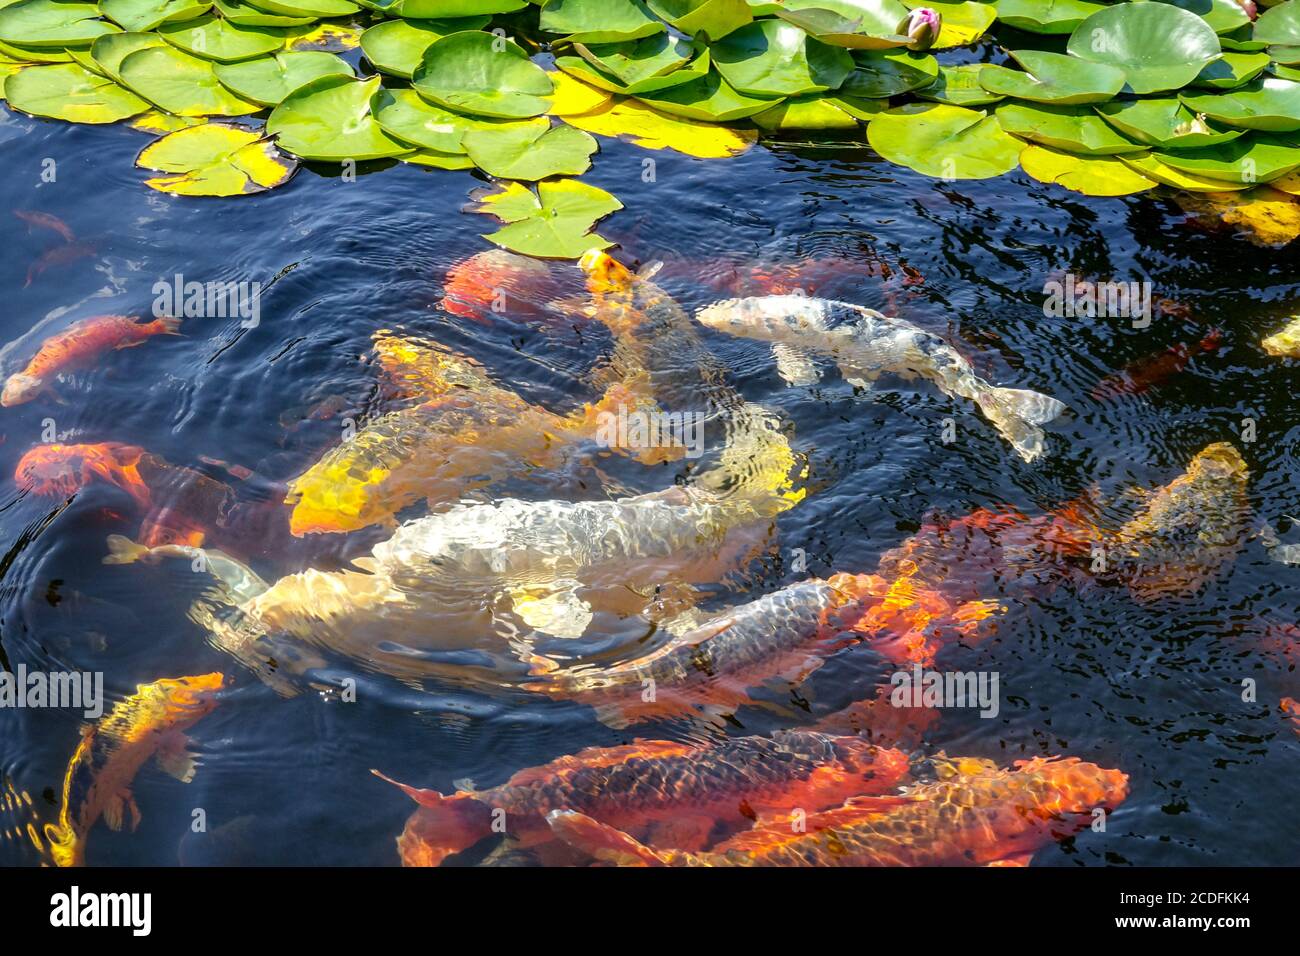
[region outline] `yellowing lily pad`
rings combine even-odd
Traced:
[[[1120,157],[1125,164],[1140,174],[1161,184],[1177,189],[1195,192],[1228,192],[1245,188],[1244,186],[1193,174],[1179,170],[1164,163],[1157,155],[1149,153],[1134,155],[1128,155]]]
[[[906,6],[913,9],[927,7],[936,11],[941,16],[941,30],[931,49],[943,49],[967,45],[981,38],[997,19],[998,12],[993,3],[972,2],[935,2],[931,0],[907,0]]]
[[[579,115],[597,110],[611,102],[612,98],[608,92],[589,85],[565,73],[557,71],[549,74],[554,86],[554,92],[549,113],[554,116],[563,117]]]
[[[280,152],[268,137],[256,131],[222,123],[206,123],[166,135],[143,149],[137,159],[137,166],[170,174],[147,179],[145,184],[158,191],[189,196],[231,196],[261,192],[285,183],[298,168],[298,161]]]
[[[565,122],[591,133],[626,139],[643,148],[652,149],[668,149],[699,158],[722,158],[737,155],[756,142],[757,134],[749,130],[737,130],[715,124],[703,123],[661,113],[634,100],[619,100],[579,115],[564,116]]]
[[[1083,157],[1031,144],[1020,153],[1020,164],[1027,174],[1041,182],[1058,185],[1087,195],[1112,197],[1134,194],[1155,188],[1157,183],[1121,162],[1118,158],[1100,157]]]
[[[111,79],[97,75],[74,63],[31,66],[5,79],[5,98],[13,108],[29,114],[79,123],[100,124],[116,122],[149,110],[149,104],[129,90],[123,88]]]
[[[496,232],[483,236],[498,246],[535,257],[576,259],[589,249],[610,247],[610,241],[589,231],[598,220],[623,207],[615,197],[596,187],[572,178],[540,182],[536,193],[519,183],[479,190],[472,195],[475,203],[471,210],[492,215],[508,224]]]
[[[1174,196],[1185,210],[1208,222],[1220,221],[1243,231],[1249,241],[1256,245],[1271,247],[1286,245],[1300,236],[1300,206],[1291,195],[1266,186],[1239,193],[1179,193]]]

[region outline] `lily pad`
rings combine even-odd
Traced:
[[[710,73],[710,54],[705,50],[686,65],[662,75],[647,77],[628,85],[585,58],[572,56],[556,57],[555,65],[566,74],[573,76],[585,83],[612,93],[633,96],[651,94],[700,79]]]
[[[1229,52],[1205,67],[1192,83],[1193,86],[1221,89],[1236,89],[1253,80],[1269,67],[1272,61],[1267,53],[1247,53]]]
[[[349,160],[361,161],[400,156],[412,151],[410,146],[391,137],[377,123],[372,112],[372,100],[380,85],[379,77],[362,80],[344,76],[325,76],[312,81],[295,91],[274,109],[266,123],[267,132],[275,135],[280,146],[295,155],[308,160],[339,162]]]
[[[157,29],[158,34],[178,48],[201,58],[227,63],[263,56],[283,48],[286,35],[283,30],[265,27],[244,27],[233,24],[220,17],[207,15],[190,21],[164,24]]]
[[[236,63],[218,65],[213,69],[219,81],[237,95],[247,100],[267,106],[276,106],[293,92],[309,82],[323,76],[339,75],[352,76],[352,69],[346,62],[334,54],[317,51],[286,51],[267,57]]]
[[[1106,64],[1123,70],[1133,93],[1144,94],[1178,89],[1188,84],[1221,53],[1220,43],[1213,29],[1197,15],[1166,2],[1119,3],[1093,14],[1080,24],[1070,36],[1066,49],[1071,55],[1090,62]]]
[[[50,47],[62,48],[87,47],[99,36],[121,31],[117,25],[100,18],[100,9],[96,4],[73,2],[62,0],[23,0],[0,9],[0,41],[37,48]]]
[[[446,154],[465,154],[462,142],[465,133],[476,124],[484,124],[429,103],[412,90],[387,90],[382,88],[376,93],[372,106],[375,119],[383,130],[393,137],[424,149]],[[544,132],[548,125],[544,119],[536,121]]]
[[[231,196],[261,192],[287,182],[298,168],[298,161],[281,153],[269,139],[259,132],[228,124],[206,123],[166,135],[143,149],[136,160],[137,167],[169,173],[146,180],[146,185],[161,192],[191,196]]]
[[[79,123],[102,124],[115,122],[146,112],[150,104],[110,79],[97,75],[74,63],[32,66],[6,78],[4,85],[5,97],[11,107],[29,114]]]
[[[215,0],[215,8],[223,18],[235,25],[257,27],[292,27],[308,25],[319,19],[314,16],[290,16],[265,12],[240,0]]]
[[[1300,151],[1287,142],[1261,134],[1250,134],[1224,144],[1193,150],[1178,150],[1162,151],[1158,155],[1162,162],[1176,169],[1201,176],[1242,184],[1266,183],[1300,167]]]
[[[562,34],[572,42],[591,43],[610,43],[646,37],[664,30],[664,25],[653,16],[641,0],[543,0],[539,22],[540,28],[549,33]]]
[[[910,91],[930,88],[939,77],[938,63],[932,55],[905,50],[854,51],[853,58],[857,69],[839,87],[839,95],[858,98],[886,98]]]
[[[540,129],[525,123],[506,123],[495,129],[485,128],[472,129],[464,134],[463,143],[464,149],[477,166],[490,175],[499,178],[533,181],[559,175],[576,176],[590,168],[590,157],[599,148],[596,140],[586,132],[568,125]]]
[[[420,149],[408,154],[398,157],[401,162],[433,168],[448,170],[474,169],[474,163],[468,156],[462,153],[443,153],[432,150]]]
[[[873,149],[886,159],[924,174],[949,180],[993,178],[1015,169],[1023,144],[1003,130],[996,118],[983,112],[945,104],[915,103],[878,114],[867,126],[868,140]]]
[[[995,0],[999,22],[1021,30],[1042,34],[1070,34],[1081,23],[1091,15],[1105,8],[1105,4],[1090,2],[1086,0]]]
[[[1154,153],[1121,156],[1120,158],[1127,166],[1144,176],[1161,184],[1180,190],[1198,192],[1228,192],[1246,188],[1242,185],[1188,173],[1167,165]]]
[[[71,61],[71,57],[66,49],[50,47],[26,47],[21,45],[6,43],[0,39],[0,54],[24,63],[65,63]]]
[[[107,35],[96,40],[90,48],[89,53],[99,67],[99,72],[120,82],[119,68],[122,60],[129,54],[141,49],[166,45],[165,41],[155,33],[142,33],[130,32]]]
[[[965,2],[933,2],[929,0],[907,0],[907,6],[912,9],[927,7],[936,11],[941,16],[941,30],[931,49],[943,49],[968,45],[981,38],[997,19],[997,9],[994,4],[969,0]]]
[[[1185,106],[1177,97],[1164,97],[1126,100],[1118,100],[1095,107],[1100,116],[1123,134],[1140,143],[1161,148],[1196,148],[1215,145],[1237,139],[1244,131],[1239,129],[1223,130],[1210,125]]]
[[[1300,47],[1300,3],[1289,0],[1262,13],[1255,22],[1252,37],[1255,41],[1268,45],[1270,54],[1283,62],[1290,62],[1293,58],[1290,51]]]
[[[986,64],[978,63],[953,65],[940,65],[938,77],[933,83],[918,91],[917,95],[924,99],[967,107],[986,105],[998,102],[1004,99],[1002,95],[986,91],[979,81],[979,74]]]
[[[1114,98],[1125,85],[1126,76],[1123,70],[1105,64],[1084,62],[1075,57],[1047,52],[1029,50],[1012,52],[1012,56],[1024,68],[1024,72],[997,65],[987,65],[979,73],[980,84],[989,92],[1040,103],[1073,104],[1105,102]]]
[[[661,113],[635,100],[609,101],[597,108],[582,114],[564,116],[566,122],[590,133],[627,140],[645,149],[668,149],[699,158],[723,158],[736,155],[748,149],[756,140],[756,134],[749,130],[738,130],[716,124],[699,122]]]
[[[760,20],[736,30],[711,45],[712,62],[728,83],[740,93],[760,97],[796,96],[839,87],[854,69],[854,58],[845,50],[830,46],[809,36],[800,28],[780,20]]]
[[[472,197],[476,202],[472,210],[490,214],[508,224],[496,232],[483,237],[499,246],[534,257],[576,259],[591,248],[604,249],[613,243],[590,231],[596,222],[623,207],[615,197],[596,187],[571,178],[540,183],[536,193],[519,183],[476,191]]]
[[[718,39],[751,22],[754,16],[745,0],[646,0],[648,8],[656,15],[683,33],[692,36],[711,39]]]
[[[777,11],[778,16],[824,42],[836,46],[864,49],[886,49],[905,46],[910,39],[898,29],[908,16],[908,8],[896,0],[786,0]]]
[[[356,23],[324,22],[286,29],[285,48],[292,51],[316,51],[340,53],[358,48],[363,30]]]
[[[366,56],[378,70],[408,79],[423,60],[423,54],[434,41],[454,33],[479,29],[489,21],[485,18],[467,18],[451,21],[426,20],[414,21],[399,19],[382,22],[365,30],[361,36],[360,45]]]
[[[1236,0],[1158,0],[1162,2],[1181,8],[1199,16],[1218,34],[1230,33],[1250,24],[1251,18]]]
[[[788,99],[769,109],[753,116],[752,121],[762,129],[773,131],[786,130],[849,130],[858,128],[857,116],[834,99],[825,94],[813,94],[807,96]]]
[[[528,6],[528,0],[398,0],[385,6],[373,2],[365,5],[386,10],[404,18],[441,20],[495,15],[520,10]]]
[[[713,122],[730,122],[754,115],[776,105],[772,99],[746,96],[730,86],[717,71],[711,70],[704,77],[682,85],[643,94],[636,97],[659,111],[692,119]]]
[[[1008,133],[1060,150],[1087,156],[1098,156],[1142,152],[1148,148],[1122,136],[1087,106],[1036,104],[1008,101],[997,108],[996,115],[999,122]]]
[[[1181,99],[1187,108],[1229,126],[1278,132],[1300,130],[1300,82],[1276,78],[1264,78],[1226,94],[1181,95]]]
[[[1082,157],[1036,145],[1028,145],[1020,155],[1020,164],[1027,174],[1041,182],[1057,185],[1092,196],[1121,196],[1147,191],[1156,187],[1157,183],[1121,162],[1118,158],[1096,157]]]
[[[143,32],[152,30],[163,23],[176,20],[191,20],[207,12],[213,6],[210,0],[116,0],[101,0],[99,5],[101,12],[129,32]]]
[[[269,13],[293,17],[329,18],[347,16],[361,9],[357,4],[346,0],[243,0],[248,4]]]
[[[696,51],[690,43],[663,32],[639,40],[608,44],[575,44],[575,48],[583,59],[614,77],[626,87],[647,80],[655,79],[671,73],[688,62]]]
[[[600,109],[611,102],[612,98],[606,91],[585,83],[563,72],[555,71],[550,74],[554,87],[554,92],[549,114],[553,116],[565,117],[587,113]]]
[[[543,114],[549,108],[553,85],[546,71],[530,61],[526,53],[513,42],[488,33],[466,31],[449,35],[436,41],[425,51],[423,61],[413,74],[413,86],[424,98],[451,109],[485,116],[505,118],[521,118]]]
[[[211,61],[195,57],[171,46],[159,46],[140,49],[126,55],[120,62],[118,69],[121,83],[164,111],[182,116],[201,116],[212,115],[233,116],[246,115],[259,111],[261,106],[238,97],[223,87],[217,79]]]

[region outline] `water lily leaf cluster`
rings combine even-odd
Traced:
[[[1093,195],[1112,196],[1163,188],[1204,197],[1245,193],[1300,169],[1300,0],[1255,4],[1227,0],[419,0],[0,0],[0,89],[12,108],[42,118],[99,124],[121,122],[160,135],[158,154],[188,167],[159,166],[149,186],[187,195],[239,195],[285,182],[283,162],[358,163],[383,159],[443,170],[476,170],[500,183],[477,206],[503,220],[491,241],[531,256],[579,255],[597,220],[620,207],[612,196],[575,179],[591,168],[603,139],[718,161],[742,152],[761,136],[806,135],[865,140],[886,160],[928,176],[956,180],[1011,174]]]

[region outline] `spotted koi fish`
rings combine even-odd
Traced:
[[[185,783],[193,778],[196,765],[186,749],[188,742],[184,732],[214,709],[224,678],[219,672],[204,675],[161,680],[138,686],[137,692],[119,703],[95,724],[87,726],[66,770],[58,823],[45,825],[44,832],[57,866],[84,865],[87,836],[101,817],[112,830],[121,830],[129,816],[132,830],[140,823],[140,813],[130,789],[139,771],[153,757],[161,769]],[[73,792],[82,780],[88,781],[79,801]]]
[[[499,787],[478,791],[461,791],[449,796],[400,784],[375,771],[378,777],[398,786],[419,805],[397,842],[401,860],[407,866],[435,866],[494,832],[506,832],[520,849],[554,841],[545,817],[552,809],[574,809],[622,830],[673,837],[675,845],[702,849],[718,838],[750,826],[753,821],[776,821],[796,807],[811,811],[839,805],[852,796],[893,792],[908,776],[909,760],[902,751],[879,748],[855,737],[835,737],[803,731],[787,731],[764,737],[725,738],[715,743],[693,744],[641,739],[628,746],[590,748],[520,772]]]
[[[100,316],[83,321],[45,340],[24,370],[9,377],[0,393],[0,404],[9,407],[30,401],[43,391],[50,390],[53,379],[61,373],[91,365],[106,351],[139,346],[154,335],[179,335],[180,320],[172,317],[162,317],[149,322],[139,322],[132,318],[120,316]]]
[[[452,315],[485,324],[492,318],[502,317],[517,320],[531,320],[548,317],[546,303],[555,297],[552,290],[555,284],[547,265],[537,260],[500,249],[491,249],[476,254],[458,262],[449,269],[444,280],[444,296],[440,303],[443,310]]]
[[[1300,317],[1292,319],[1289,323],[1277,332],[1266,337],[1261,342],[1261,346],[1267,354],[1282,357],[1300,357]]]
[[[984,760],[963,758],[943,762],[945,779],[912,787],[905,796],[856,796],[837,808],[807,815],[802,828],[785,824],[758,826],[702,852],[649,847],[613,827],[573,809],[552,810],[547,816],[555,835],[599,861],[636,866],[979,866],[1027,865],[1036,850],[1088,826],[1096,809],[1109,811],[1119,806],[1128,794],[1127,775],[1072,758],[1033,758],[1004,771]]]

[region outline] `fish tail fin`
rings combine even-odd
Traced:
[[[1044,433],[1041,427],[1058,417],[1066,408],[1065,404],[1054,398],[1031,390],[988,386],[979,396],[979,404],[986,417],[991,421],[1025,461],[1033,461],[1044,453]]]
[[[154,326],[158,334],[180,335],[181,318],[172,316],[162,316],[155,320]]]
[[[101,560],[105,564],[130,564],[139,561],[148,554],[149,549],[122,535],[112,534],[107,537],[107,545],[110,553]]]
[[[552,830],[559,839],[599,860],[620,865],[663,866],[669,863],[665,856],[640,843],[627,834],[575,811],[567,810],[554,810],[547,815],[546,819]]]
[[[415,788],[392,779],[376,769],[371,770],[376,777],[399,788],[420,806],[397,841],[403,866],[437,867],[447,857],[464,850],[491,834],[494,810],[469,792],[445,795],[435,790]]]

